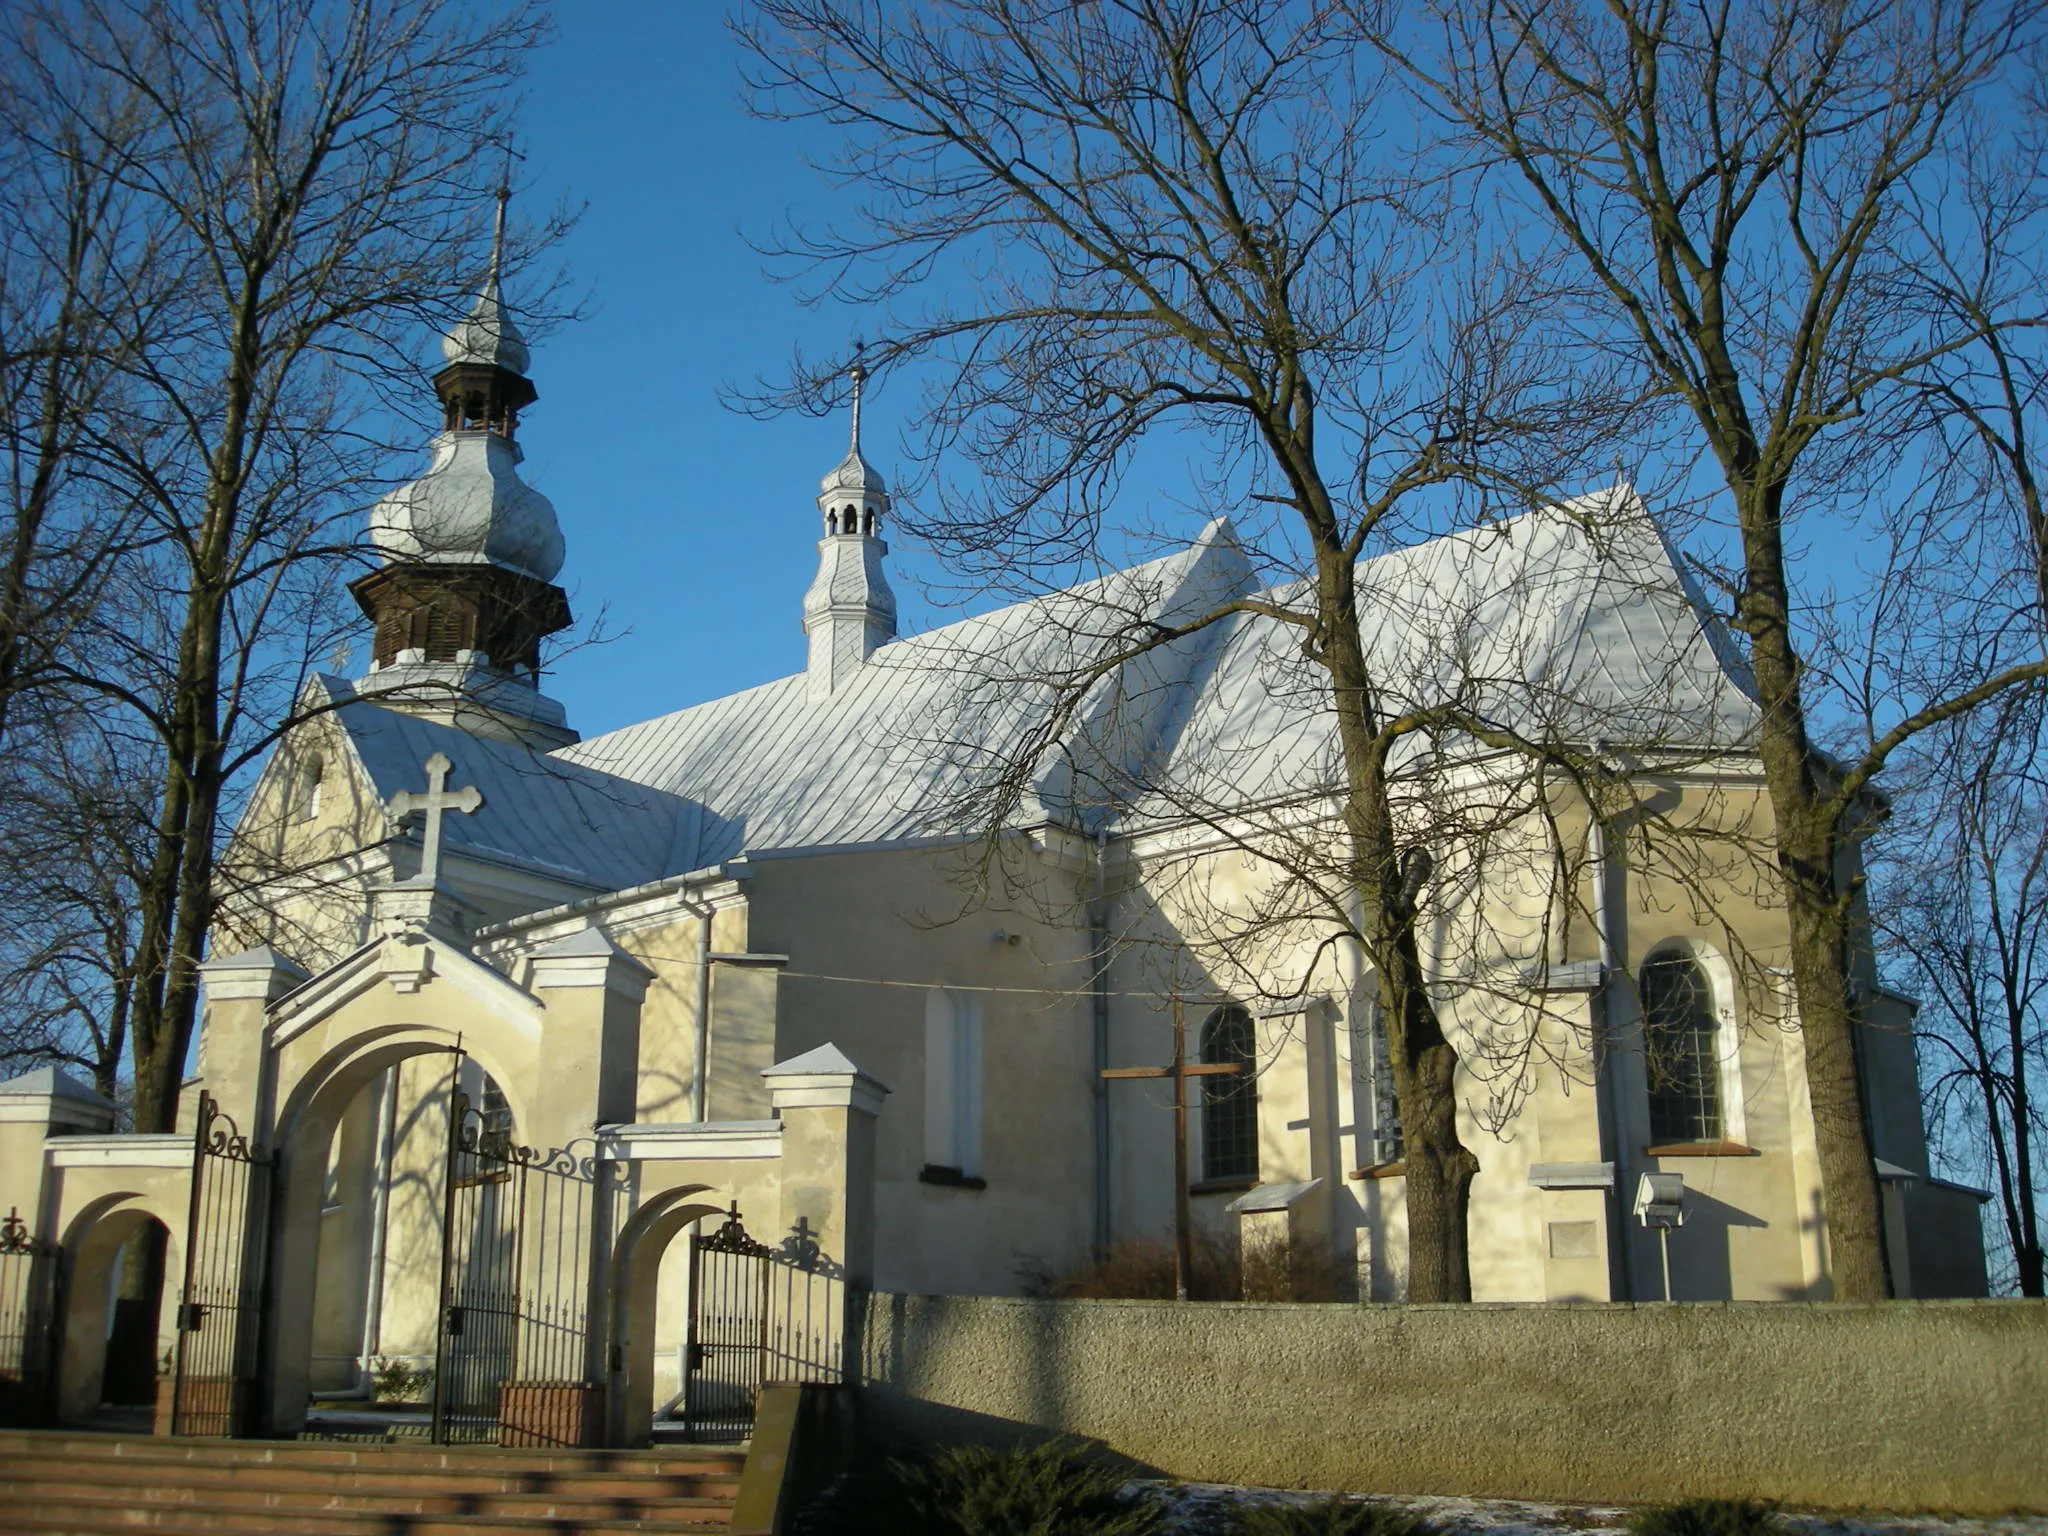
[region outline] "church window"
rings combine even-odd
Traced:
[[[1717,1141],[1723,1134],[1719,1062],[1719,1029],[1712,988],[1703,965],[1688,953],[1663,953],[1644,961],[1638,979],[1645,1029],[1645,1053],[1649,1082],[1649,1113],[1651,1142],[1661,1144]]]
[[[1353,1111],[1359,1128],[1357,1153],[1362,1161],[1372,1166],[1401,1162],[1405,1152],[1396,1087],[1391,1064],[1385,1017],[1378,1004],[1369,997],[1360,998],[1354,1006],[1352,1032]]]
[[[972,995],[936,988],[926,994],[925,1105],[925,1154],[927,1182],[978,1182],[981,1176],[982,1044],[981,1002]]]
[[[300,771],[294,818],[301,822],[312,821],[318,817],[322,804],[325,765],[322,756],[314,755],[307,760]]]
[[[481,1133],[487,1145],[510,1147],[514,1127],[511,1107],[501,1087],[493,1077],[485,1073],[482,1080],[479,1107],[481,1122]]]
[[[1202,1025],[1199,1051],[1204,1064],[1235,1064],[1244,1069],[1234,1074],[1202,1077],[1202,1175],[1205,1180],[1258,1178],[1258,1111],[1255,1071],[1255,1032],[1250,1013],[1238,1005],[1228,1005],[1214,1011]]]

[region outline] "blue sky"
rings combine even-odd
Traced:
[[[547,686],[586,736],[787,675],[803,666],[800,601],[817,568],[817,483],[846,453],[845,417],[752,419],[721,404],[720,388],[774,374],[798,346],[809,356],[845,354],[855,337],[876,334],[878,317],[839,306],[805,308],[795,287],[774,281],[746,237],[770,235],[779,219],[823,216],[841,203],[804,155],[829,156],[836,140],[807,126],[753,120],[743,106],[739,54],[717,5],[697,0],[636,8],[614,0],[582,0],[558,10],[558,40],[534,56],[527,85],[521,198],[533,215],[558,201],[583,208],[579,224],[555,254],[584,303],[583,317],[535,339],[531,372],[542,398],[521,420],[526,477],[554,501],[568,547],[562,576],[583,635],[602,610],[608,643],[576,646],[560,657]],[[1172,517],[1191,478],[1188,445],[1167,439],[1148,449],[1123,498],[1126,510],[1159,507],[1176,532],[1195,533],[1199,517]],[[911,379],[871,381],[863,435],[868,455],[895,488],[905,477],[898,436],[916,396]],[[956,617],[922,589],[947,573],[893,535],[890,567],[906,634]],[[439,365],[432,338],[422,338],[422,366]]]
[[[559,40],[534,58],[525,113],[528,199],[584,205],[582,220],[559,253],[586,305],[583,317],[538,341],[531,370],[542,397],[521,423],[529,479],[555,501],[569,550],[562,578],[583,629],[604,607],[617,640],[564,655],[550,685],[585,735],[781,676],[801,666],[800,600],[816,565],[816,481],[844,455],[844,422],[791,418],[761,423],[721,407],[718,387],[774,368],[794,345],[833,350],[858,333],[858,316],[802,309],[791,289],[772,283],[742,235],[803,202],[820,207],[826,188],[803,163],[801,131],[750,119],[741,106],[737,55],[714,4],[640,5],[582,0],[561,10]],[[885,474],[895,425],[886,389],[869,414]],[[918,608],[906,581],[905,608]]]

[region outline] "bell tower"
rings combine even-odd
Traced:
[[[529,352],[503,301],[500,274],[509,188],[500,188],[490,266],[468,316],[442,339],[444,365],[432,380],[444,417],[427,473],[380,502],[372,512],[370,536],[384,558],[379,568],[351,584],[350,591],[375,628],[370,670],[355,686],[387,707],[459,725],[477,735],[516,739],[546,750],[576,740],[560,704],[540,692],[540,641],[572,623],[566,596],[553,582],[563,563],[564,545],[552,503],[519,477],[518,414],[539,396],[526,374]]]
[[[843,462],[823,479],[817,503],[824,522],[819,571],[803,602],[803,625],[809,641],[808,676],[812,696],[827,696],[845,684],[877,647],[895,638],[897,630],[896,602],[882,563],[889,550],[880,533],[891,504],[882,476],[865,460],[861,447],[861,407],[867,371],[857,360],[849,373],[852,383],[850,450]]]

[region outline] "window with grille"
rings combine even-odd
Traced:
[[[1400,1162],[1406,1154],[1395,1079],[1391,1064],[1385,1016],[1377,1006],[1370,1011],[1369,1027],[1371,1038],[1373,1102],[1373,1158],[1379,1165]]]
[[[480,1116],[480,1143],[500,1150],[500,1155],[511,1146],[514,1128],[513,1116],[510,1104],[496,1080],[485,1072],[482,1081],[478,1104]]]
[[[1668,954],[1650,958],[1641,968],[1638,984],[1644,1013],[1651,1140],[1656,1144],[1715,1141],[1723,1136],[1718,1057],[1718,1023],[1711,986],[1703,967],[1688,955]]]
[[[1397,1090],[1392,1068],[1384,1013],[1372,995],[1377,986],[1370,980],[1354,998],[1350,1016],[1350,1060],[1353,1116],[1357,1134],[1356,1149],[1361,1164],[1382,1165],[1400,1162],[1405,1154]]]
[[[1243,1070],[1234,1074],[1202,1077],[1202,1145],[1203,1177],[1208,1180],[1258,1178],[1258,1123],[1254,1026],[1249,1012],[1231,1004],[1213,1012],[1201,1027],[1200,1058],[1206,1064],[1238,1064]]]

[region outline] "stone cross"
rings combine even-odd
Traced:
[[[1187,1300],[1192,1261],[1191,1216],[1189,1205],[1189,1187],[1186,1082],[1189,1078],[1240,1074],[1244,1069],[1241,1063],[1190,1063],[1186,1058],[1186,1035],[1182,999],[1173,997],[1174,1053],[1169,1067],[1107,1069],[1100,1074],[1105,1080],[1170,1080],[1174,1096],[1175,1260],[1176,1300]]]
[[[472,785],[455,792],[448,792],[445,785],[454,765],[445,754],[437,752],[424,763],[429,787],[425,793],[401,792],[390,799],[387,809],[400,820],[416,811],[425,815],[424,841],[417,883],[430,886],[437,882],[443,815],[448,809],[471,815],[483,807],[484,801],[480,791]]]

